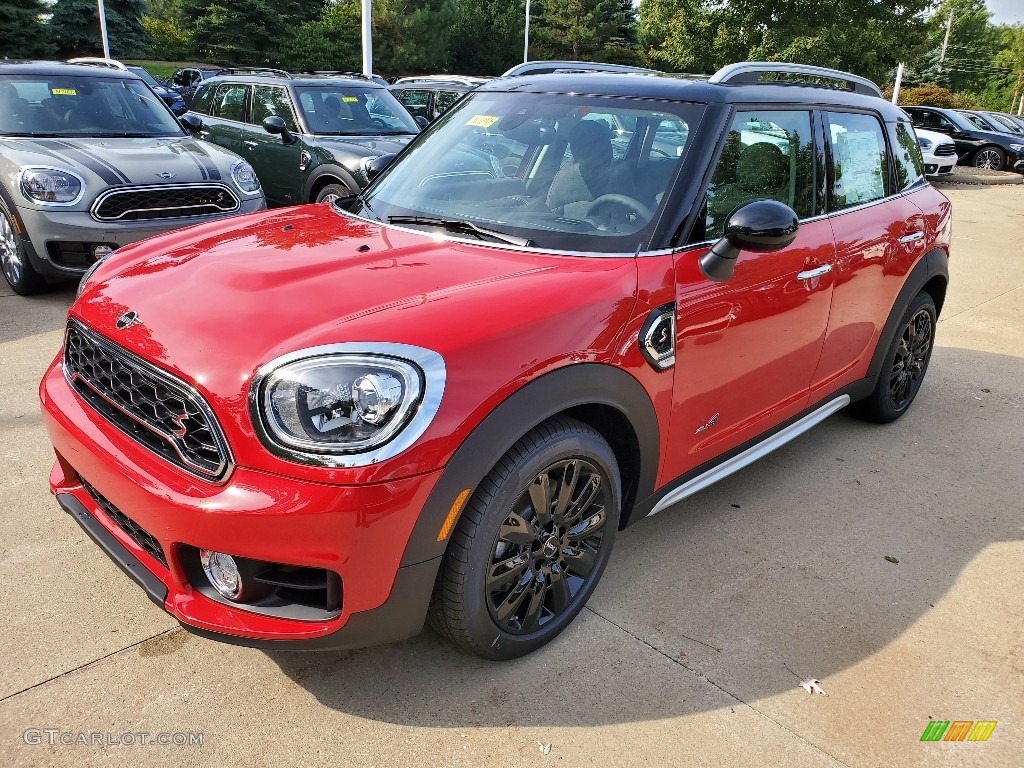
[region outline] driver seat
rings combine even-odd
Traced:
[[[546,205],[554,212],[574,218],[583,218],[591,203],[602,195],[614,193],[635,197],[635,180],[623,162],[614,162],[610,131],[604,123],[593,120],[582,120],[573,129],[568,143],[573,160],[563,163],[553,178],[547,194]]]

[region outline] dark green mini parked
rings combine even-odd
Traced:
[[[277,70],[227,70],[202,84],[183,120],[197,137],[237,152],[250,162],[262,184],[269,205],[287,205],[328,201],[360,191],[368,182],[366,165],[376,157],[399,152],[419,131],[419,125],[386,88],[357,74],[329,74],[293,75]]]

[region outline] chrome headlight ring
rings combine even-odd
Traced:
[[[248,401],[250,417],[262,444],[274,454],[290,461],[335,468],[364,467],[393,457],[412,446],[426,430],[436,414],[445,390],[446,367],[440,354],[417,346],[382,342],[349,342],[308,348],[281,356],[260,367],[250,385]],[[355,401],[369,395],[369,406]]]

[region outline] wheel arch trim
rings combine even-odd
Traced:
[[[403,567],[435,558],[444,553],[450,539],[436,540],[455,500],[467,487],[475,490],[479,483],[510,448],[535,426],[559,414],[580,419],[602,433],[620,457],[616,444],[628,443],[628,437],[609,435],[587,416],[603,408],[613,409],[629,424],[635,440],[636,464],[633,478],[621,477],[624,498],[619,525],[627,523],[633,502],[649,497],[654,491],[660,454],[658,421],[652,401],[643,386],[626,371],[601,363],[581,363],[560,368],[537,378],[517,390],[497,406],[476,426],[451,457],[425,503],[408,541],[401,563]]]
[[[302,198],[304,202],[315,202],[312,198],[313,191],[318,187],[325,176],[334,179],[348,187],[354,193],[359,192],[360,186],[348,170],[339,165],[333,164],[326,164],[315,167],[311,172],[304,185]]]

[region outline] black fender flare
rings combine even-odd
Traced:
[[[439,533],[458,495],[468,488],[474,489],[507,451],[532,428],[558,414],[580,409],[596,406],[612,408],[628,421],[637,439],[638,459],[632,498],[640,501],[653,493],[660,457],[660,432],[654,406],[644,387],[627,372],[607,364],[583,363],[563,367],[532,380],[507,398],[481,421],[453,454],[424,504],[406,547],[401,563],[403,567],[438,558],[445,552],[449,537],[438,540]],[[630,485],[623,477],[623,489]]]
[[[302,201],[314,202],[311,198],[312,192],[320,179],[325,176],[336,178],[350,189],[351,193],[358,193],[361,188],[350,171],[340,165],[332,164],[326,164],[315,167],[304,184]]]
[[[935,278],[940,278],[948,285],[948,257],[944,250],[936,248],[921,258],[908,275],[890,311],[873,354],[866,378],[873,386],[882,369],[886,354],[898,329],[899,322],[913,299]],[[941,301],[937,301],[937,309],[941,310]]]

